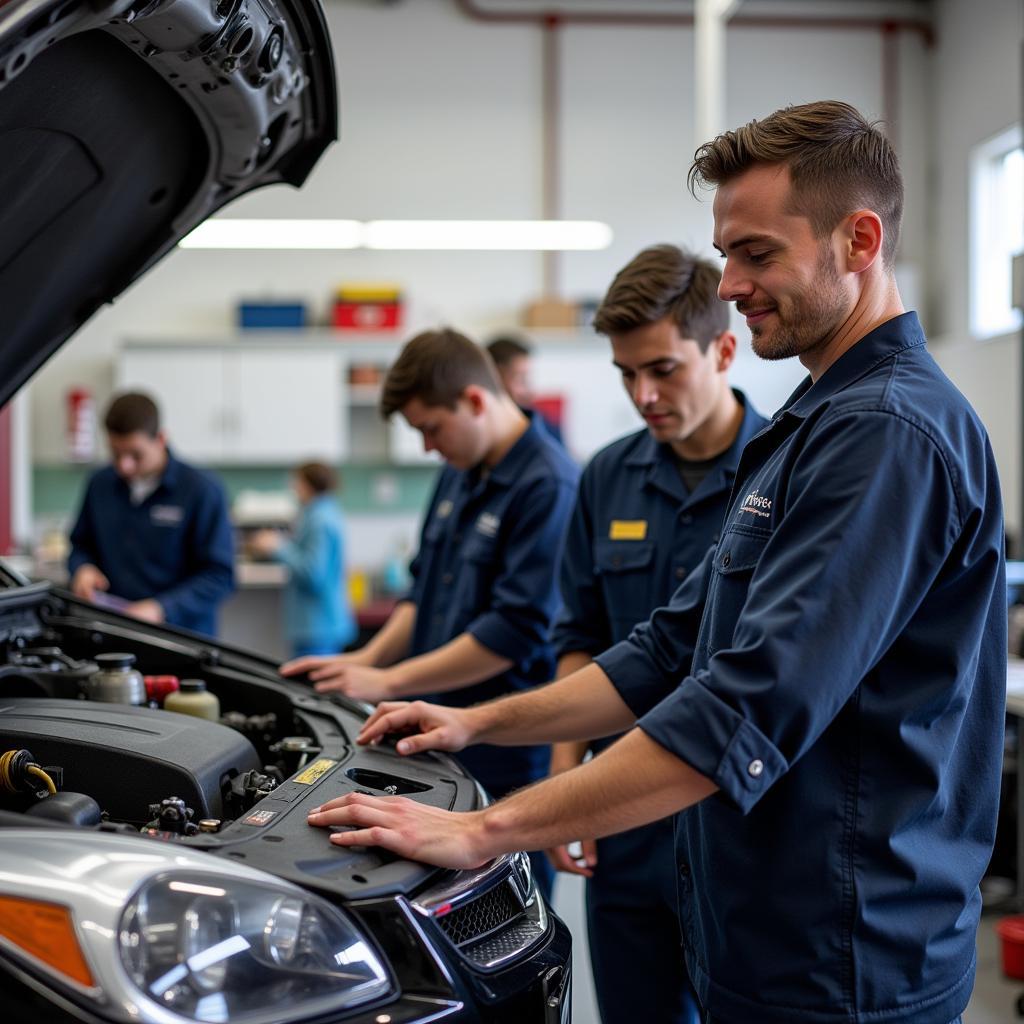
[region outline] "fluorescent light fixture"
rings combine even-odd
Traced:
[[[363,244],[364,228],[360,222],[349,220],[242,219],[230,218],[213,218],[199,225],[178,244],[183,248],[212,249],[324,249],[328,250],[358,248]]]
[[[369,248],[387,250],[595,250],[608,248],[613,238],[609,225],[594,221],[566,221],[382,220],[365,223],[343,220],[262,220],[227,218],[213,218],[198,226],[179,243],[182,248],[205,249],[286,249],[300,250]]]
[[[607,248],[612,239],[611,228],[604,223],[592,221],[532,221],[420,220],[412,221],[380,220],[366,224],[365,246],[372,249],[557,250],[593,250]]]

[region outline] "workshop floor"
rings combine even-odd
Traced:
[[[978,970],[974,992],[964,1018],[964,1024],[1010,1024],[1023,1019],[1016,1016],[1016,1000],[1024,991],[1024,981],[1012,981],[1005,978],[1001,970],[999,940],[995,930],[999,915],[986,915],[982,920],[978,935]],[[571,930],[574,944],[573,1007],[572,1024],[599,1024],[586,948],[582,879],[563,875],[557,879],[554,901],[555,909]]]

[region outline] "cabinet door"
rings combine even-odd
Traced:
[[[221,349],[207,350],[198,347],[168,348],[125,348],[118,363],[118,390],[133,389],[149,393],[160,406],[163,425],[174,452],[187,460],[216,463],[222,460],[225,453],[225,428],[228,416],[225,404],[224,359]]]
[[[226,355],[234,369],[227,377],[233,413],[226,456],[228,461],[256,463],[292,463],[315,458],[335,463],[345,456],[347,448],[342,410],[345,394],[338,353],[332,350],[284,349],[267,350],[243,349]]]

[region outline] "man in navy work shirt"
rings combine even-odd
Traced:
[[[405,346],[385,378],[380,407],[385,418],[399,412],[422,434],[426,450],[437,450],[447,463],[438,480],[424,521],[418,553],[411,566],[413,588],[378,633],[359,651],[335,657],[302,657],[281,667],[284,675],[308,674],[320,692],[338,691],[371,702],[411,695],[443,695],[465,706],[550,681],[556,665],[549,632],[560,605],[556,576],[579,474],[568,454],[535,419],[524,414],[501,387],[492,359],[469,339],[450,329],[420,333]],[[522,745],[499,750],[480,747],[462,753],[461,760],[496,798],[546,775],[549,759],[547,747]],[[549,893],[553,872],[543,853],[533,857],[539,880]]]
[[[584,471],[560,569],[564,607],[555,631],[559,679],[585,666],[595,656],[628,637],[634,626],[664,604],[718,538],[742,447],[767,423],[728,382],[727,375],[736,353],[736,338],[729,330],[729,307],[716,295],[721,277],[717,267],[669,244],[644,249],[616,276],[594,318],[594,330],[609,337],[614,364],[646,428],[609,445],[595,455]],[[640,1019],[674,1024],[696,1020],[697,1009],[685,966],[679,954],[680,929],[676,906],[676,875],[671,818],[593,842],[585,839],[582,866],[561,845],[548,853],[557,869],[589,875],[586,894],[588,937],[597,999],[604,1024],[631,1024]],[[552,753],[552,775],[581,764],[588,747],[596,754],[612,743],[611,737],[592,742],[556,744]]]
[[[981,878],[992,850],[1001,769],[1006,657],[1006,606],[1001,502],[992,451],[977,416],[928,355],[916,314],[904,312],[892,271],[902,208],[902,182],[894,151],[885,136],[845,103],[826,101],[785,109],[719,137],[699,149],[690,181],[716,187],[714,242],[725,259],[720,296],[737,303],[762,358],[799,357],[810,376],[743,452],[719,544],[662,610],[590,666],[544,689],[465,710],[422,704],[382,705],[362,730],[362,743],[401,729],[419,731],[398,741],[398,751],[578,739],[639,725],[594,760],[475,813],[446,814],[410,801],[349,795],[315,810],[310,824],[358,826],[328,839],[340,846],[371,843],[437,864],[472,867],[503,851],[613,833],[678,811],[677,860],[685,957],[706,1017],[715,1024],[946,1024],[962,1014],[973,986]]]
[[[75,594],[87,600],[103,601],[104,591],[123,602],[126,613],[149,622],[164,622],[210,635],[216,632],[216,606],[234,589],[234,554],[232,533],[222,489],[210,475],[177,460],[168,447],[155,403],[145,394],[128,393],[115,398],[104,417],[113,464],[94,473],[89,480],[79,515],[70,536],[72,548],[69,558],[70,586]]]

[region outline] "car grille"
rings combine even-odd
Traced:
[[[479,941],[524,914],[523,906],[510,881],[506,881],[490,889],[474,900],[438,919],[438,923],[452,942],[460,948]]]

